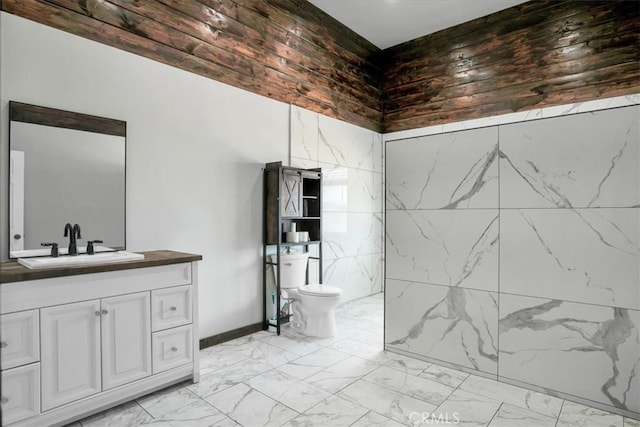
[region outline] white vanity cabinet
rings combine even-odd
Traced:
[[[0,352],[2,359],[2,397],[3,425],[20,426],[64,425],[83,417],[186,379],[199,380],[197,321],[197,261],[200,256],[164,251],[145,253],[145,261],[136,261],[128,266],[118,265],[111,272],[102,265],[98,272],[92,273],[90,267],[68,269],[59,277],[50,271],[41,278],[42,272],[25,271],[23,276],[6,275],[7,266],[0,265],[0,313],[1,317]],[[6,282],[6,278],[19,277],[24,280]],[[176,263],[175,257],[185,261]]]

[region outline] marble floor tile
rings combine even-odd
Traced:
[[[556,427],[580,427],[584,426],[595,427],[624,427],[624,421],[622,416],[569,401],[565,401],[556,425]]]
[[[214,394],[207,398],[207,401],[215,407],[243,426],[250,427],[280,426],[299,414],[289,408],[244,384],[240,383],[228,389]]]
[[[450,420],[457,420],[459,424],[468,427],[479,427],[488,425],[500,407],[501,403],[491,399],[459,389],[457,389],[450,395],[448,399],[439,406],[433,413],[435,420],[445,421]]]
[[[295,418],[285,425],[285,427],[335,427],[350,426],[361,417],[368,412],[368,410],[351,402],[335,396],[331,397],[319,403],[302,414]]]
[[[404,394],[383,387],[364,380],[359,380],[337,393],[339,396],[361,406],[368,408],[406,425],[414,425],[417,424],[410,419],[412,413],[431,413],[437,406]]]
[[[195,401],[202,401],[199,397],[181,384],[176,386],[167,388],[138,399],[137,402],[145,411],[155,418],[158,418],[166,414],[183,407]]]
[[[212,426],[223,427],[236,425],[235,421],[230,419],[212,405],[202,399],[198,399],[183,406],[166,413],[159,417],[156,417],[157,420],[168,422],[173,427],[208,427]]]
[[[203,365],[200,384],[181,383],[79,421],[67,427],[105,426],[194,427],[313,426],[391,427],[404,425],[484,427],[489,426],[545,427],[550,426],[563,427],[640,427],[640,421],[451,369],[446,367],[382,350],[382,343],[376,343],[382,329],[383,294],[345,303],[336,310],[337,319],[343,326],[339,337],[328,339],[307,337],[285,326],[280,337],[274,338],[274,333],[263,331],[202,350],[200,354]]]
[[[539,393],[474,375],[470,375],[460,386],[460,389],[488,398],[533,411],[546,416],[555,417],[559,415],[562,405],[562,399],[546,395]]]
[[[469,375],[467,373],[442,366],[433,364],[418,375],[425,378],[453,387],[458,387]]]
[[[113,426],[124,427],[133,427],[142,425],[148,422],[153,421],[153,417],[146,412],[142,407],[135,402],[130,402],[81,420],[82,427],[109,427]]]
[[[524,426],[531,427],[555,427],[556,423],[556,418],[542,415],[538,413],[515,406],[507,404],[503,404],[489,425],[489,427],[520,427]]]
[[[450,394],[454,391],[454,388],[423,378],[419,377],[386,367],[382,366],[363,377],[363,379],[384,387],[425,401],[433,404],[438,405],[445,401]]]
[[[386,367],[400,371],[405,373],[414,375],[419,376],[425,369],[429,368],[432,364],[418,359],[412,358],[398,354],[388,353],[390,360],[383,365]]]
[[[330,396],[330,394],[318,388],[284,373],[274,370],[258,376],[246,381],[246,384],[285,405],[299,412],[303,412],[307,410]]]
[[[278,370],[288,374],[298,379],[304,379],[350,357],[348,354],[329,348],[321,348],[321,349],[277,368]]]
[[[287,336],[273,334],[259,339],[264,342],[292,353],[294,353],[300,356],[308,354],[321,348],[320,344],[304,339],[297,339]]]
[[[206,397],[212,394],[233,386],[244,381],[268,371],[272,369],[272,366],[266,363],[257,361],[250,361],[247,359],[246,361],[215,372],[214,373],[200,378],[200,382],[189,386],[188,389],[201,397]]]
[[[327,392],[331,393],[335,393],[377,368],[379,365],[364,359],[353,356],[351,356],[346,359],[304,380],[306,382]]]
[[[404,424],[399,423],[391,419],[381,415],[373,411],[370,411],[353,424],[352,423],[351,427],[398,427],[404,426]]]

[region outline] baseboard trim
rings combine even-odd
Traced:
[[[264,323],[260,322],[225,332],[206,338],[200,339],[199,343],[199,347],[201,350],[205,348],[209,347],[228,341],[248,335],[263,330],[263,324]]]

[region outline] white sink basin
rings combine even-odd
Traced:
[[[37,269],[63,267],[97,265],[114,263],[144,259],[144,255],[125,251],[119,251],[115,252],[109,252],[97,253],[93,255],[88,255],[84,254],[75,256],[45,257],[33,258],[19,258],[18,262],[26,267],[30,269]]]

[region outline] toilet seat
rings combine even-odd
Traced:
[[[338,287],[320,284],[315,283],[301,286],[297,288],[299,293],[305,295],[319,297],[331,297],[340,296],[342,293],[342,289],[338,288]]]

